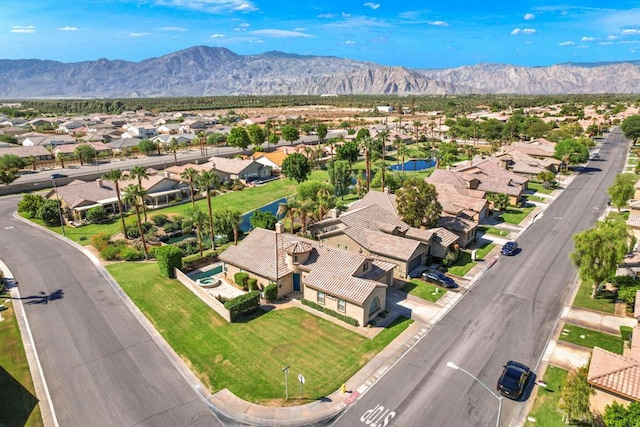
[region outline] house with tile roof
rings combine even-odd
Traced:
[[[9,154],[18,156],[23,159],[27,159],[33,157],[38,161],[53,160],[54,156],[48,149],[43,146],[17,146],[13,144],[6,147],[0,147],[0,156]]]
[[[270,152],[254,152],[250,157],[257,162],[265,166],[270,167],[274,171],[280,171],[284,159],[288,156],[288,152],[284,150],[277,150]]]
[[[223,263],[223,272],[227,280],[231,280],[237,272],[244,272],[258,281],[258,286],[262,289],[271,283],[278,283],[278,297],[294,292],[301,292],[304,299],[357,320],[359,325],[364,326],[386,308],[386,288],[392,284],[394,264],[356,253],[324,245],[319,242],[284,233],[282,224],[278,224],[275,231],[258,228],[251,231],[249,235],[236,246],[230,246],[218,257]]]
[[[236,179],[247,180],[267,178],[272,175],[272,170],[269,166],[259,163],[252,159],[248,160],[236,158],[216,157],[211,157],[207,161],[212,164],[212,168],[217,172],[220,177],[222,182]]]
[[[466,181],[471,189],[487,192],[508,194],[511,205],[517,205],[521,202],[523,193],[527,188],[528,178],[509,171],[500,165],[500,161],[493,157],[486,157],[472,164],[458,166],[452,170],[460,175],[461,180]]]
[[[500,160],[503,167],[517,174],[529,177],[534,177],[541,172],[549,171],[555,174],[558,173],[563,162],[553,157],[543,157],[541,156],[535,157],[529,154],[518,146],[505,146],[501,152],[495,154],[494,157]]]
[[[411,227],[396,216],[377,205],[373,204],[352,209],[341,214],[336,210],[333,217],[311,224],[309,228],[311,235],[323,244],[370,256],[396,265],[394,272],[395,276],[404,279],[410,276],[412,272],[425,265],[429,255],[444,257],[449,247],[458,241],[458,236],[443,229],[423,230]]]

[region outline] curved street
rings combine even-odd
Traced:
[[[446,362],[453,362],[473,375],[493,391],[503,365],[510,359],[527,364],[536,372],[556,323],[575,285],[575,269],[567,256],[573,249],[572,235],[590,227],[604,214],[608,197],[607,190],[624,165],[628,144],[617,127],[601,147],[599,160],[589,162],[562,193],[517,240],[522,251],[514,257],[503,257],[475,283],[469,292],[391,369],[371,387],[334,422],[333,426],[444,426],[468,427],[496,425],[498,401],[488,390],[463,372],[449,368]],[[521,425],[525,403],[503,399],[501,426]],[[531,381],[523,399],[529,399],[535,381]]]
[[[108,276],[76,247],[51,234],[13,217],[20,196],[0,198],[0,259],[7,265],[17,282],[24,311],[28,320],[39,359],[48,387],[58,426],[213,426],[220,425],[201,395],[199,383],[177,359],[168,357],[172,352],[152,337],[153,329],[144,327],[137,309],[130,311],[128,300],[120,295],[121,291],[108,280]]]

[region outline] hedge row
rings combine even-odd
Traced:
[[[230,321],[233,322],[241,316],[252,312],[259,308],[260,304],[260,292],[256,291],[253,291],[246,294],[241,295],[225,302],[224,306],[230,313]]]
[[[247,281],[249,277],[248,273],[242,272],[238,272],[234,274],[234,282],[240,287],[244,289],[247,289],[248,285],[247,286]]]
[[[349,324],[353,326],[359,326],[359,322],[355,319],[332,310],[325,307],[309,300],[302,298],[301,301],[303,304],[322,312],[336,318]]]
[[[167,246],[158,247],[154,249],[154,256],[156,257],[160,272],[164,277],[175,278],[174,268],[182,269],[182,252],[177,248],[168,244]]]
[[[265,287],[264,291],[264,295],[265,299],[269,302],[274,302],[277,298],[277,292],[278,286],[274,283],[270,283],[269,285]]]

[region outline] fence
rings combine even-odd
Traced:
[[[176,278],[191,291],[200,298],[211,308],[219,314],[225,320],[230,323],[231,321],[230,312],[225,308],[223,304],[200,287],[184,273],[178,269],[174,269]]]

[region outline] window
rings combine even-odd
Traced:
[[[363,271],[365,272],[369,270],[369,263],[367,262],[366,261],[363,265]]]
[[[317,296],[317,303],[323,305],[325,304],[325,296],[324,292],[318,291]]]
[[[294,263],[298,263],[298,256],[296,255],[294,255],[293,260]]]
[[[344,299],[340,299],[339,297],[337,307],[339,312],[346,312],[346,303]]]

